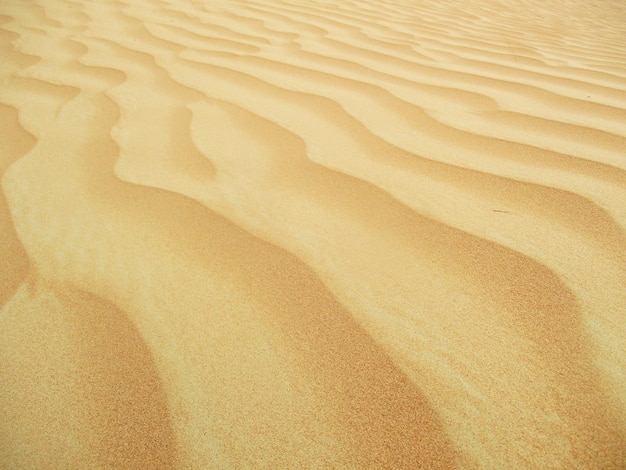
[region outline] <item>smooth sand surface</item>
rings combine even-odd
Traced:
[[[621,0],[28,0],[5,0],[0,11],[0,469],[209,469],[240,468],[609,469],[626,469],[626,4]]]

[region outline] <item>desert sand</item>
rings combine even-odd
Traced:
[[[626,4],[621,0],[5,0],[0,5],[0,468],[13,469],[279,469],[417,469],[626,469]]]

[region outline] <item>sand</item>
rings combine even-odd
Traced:
[[[362,0],[340,1],[314,0],[7,0],[0,7],[0,469],[174,468],[619,469],[626,468],[626,6],[622,0]]]

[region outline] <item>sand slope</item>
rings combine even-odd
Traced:
[[[0,218],[0,463],[3,468],[580,468],[617,469],[626,466],[626,10],[622,1],[379,1],[265,0],[251,1],[113,0],[4,2],[0,7]]]

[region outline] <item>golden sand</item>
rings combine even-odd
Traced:
[[[8,0],[0,8],[0,469],[174,468],[179,469],[263,468],[626,469],[626,6],[622,0],[414,0],[75,0]]]

